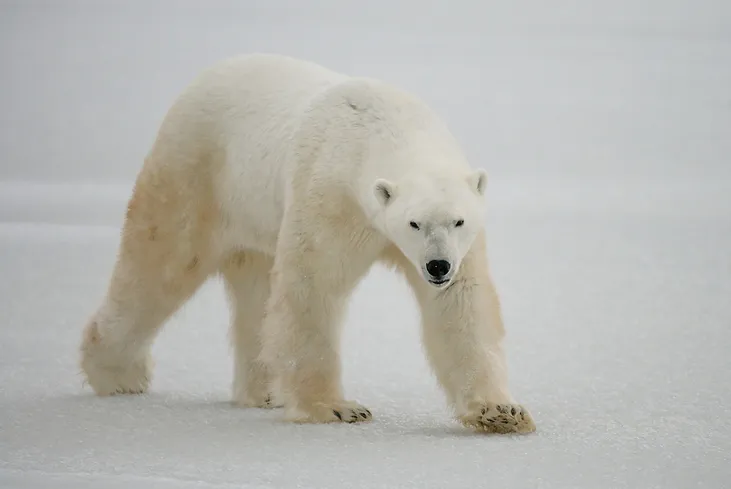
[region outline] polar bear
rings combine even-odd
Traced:
[[[463,424],[486,432],[533,432],[536,426],[527,410],[515,401],[509,390],[502,342],[504,333],[497,293],[489,274],[484,230],[486,171],[471,168],[445,124],[417,97],[380,81],[337,73],[310,62],[272,54],[256,54],[225,59],[205,70],[172,104],[139,173],[126,213],[118,256],[105,298],[84,329],[80,364],[86,381],[98,395],[145,392],[151,380],[151,345],[162,325],[211,275],[222,275],[232,307],[231,337],[235,356],[233,398],[237,405],[253,407],[285,407],[285,419],[296,422],[358,422],[371,420],[371,412],[359,403],[345,400],[340,376],[339,335],[347,298],[375,262],[385,263],[405,275],[420,304],[425,352],[456,416]]]

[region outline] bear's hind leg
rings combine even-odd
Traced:
[[[195,199],[178,200],[160,191],[166,188],[175,193],[179,189],[170,185],[153,185],[143,179],[137,184],[129,205],[118,256],[104,302],[85,327],[80,348],[81,358],[80,365],[86,381],[99,396],[128,393],[141,393],[147,390],[151,377],[152,363],[149,353],[154,339],[166,319],[197,290],[211,272],[211,260],[208,242],[210,231],[204,224],[212,220],[201,220],[198,214],[185,206],[195,205]]]
[[[232,312],[230,336],[235,358],[233,386],[233,401],[237,406],[268,408],[281,407],[274,390],[268,370],[259,360],[261,348],[261,329],[267,300],[270,290],[269,276],[273,263],[273,259],[263,254],[251,251],[235,253],[225,261],[221,268],[227,291]]]

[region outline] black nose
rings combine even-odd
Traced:
[[[441,278],[445,276],[449,271],[451,266],[449,262],[444,260],[432,260],[427,263],[426,268],[428,272],[432,277],[437,278]]]

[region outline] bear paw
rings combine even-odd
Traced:
[[[367,422],[372,419],[372,414],[368,409],[358,403],[346,401],[329,403],[320,403],[306,408],[300,407],[289,411],[286,416],[287,420],[298,423],[348,423]]]
[[[81,359],[80,366],[85,379],[84,384],[88,383],[98,396],[108,396],[118,394],[142,394],[148,389],[152,375],[153,362],[148,352],[139,352],[134,356],[123,356],[118,353],[120,348],[112,348],[103,341],[98,332],[96,323],[92,323],[85,333],[81,349]]]
[[[146,392],[149,386],[151,377],[151,360],[146,359],[126,365],[115,366],[99,364],[85,358],[86,361],[82,362],[82,369],[88,383],[97,395],[102,396],[108,396],[118,394],[140,394]]]
[[[484,432],[505,434],[512,433],[528,433],[536,431],[536,426],[531,416],[525,408],[517,404],[502,404],[487,402],[471,407],[470,412],[460,417],[460,421],[465,425]]]

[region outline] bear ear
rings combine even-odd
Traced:
[[[487,182],[487,172],[483,169],[478,169],[471,174],[468,178],[469,186],[481,196],[484,196]]]
[[[385,208],[391,201],[395,195],[395,185],[392,183],[384,179],[379,179],[374,182],[373,191],[375,196],[379,203]]]

